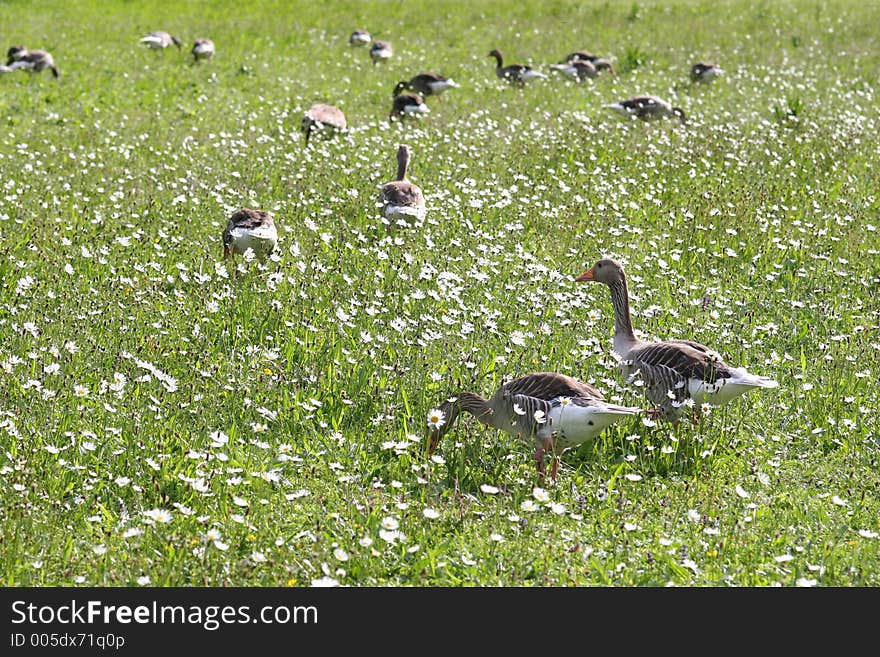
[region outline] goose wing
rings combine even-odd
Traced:
[[[549,401],[559,397],[604,399],[602,393],[590,384],[578,380],[566,375],[552,372],[539,372],[522,376],[507,383],[503,388],[511,395],[525,395],[539,399]]]
[[[691,381],[711,383],[734,376],[732,370],[721,358],[719,354],[698,343],[685,340],[676,340],[651,344],[635,348],[628,353],[624,362],[630,376],[638,375],[644,383],[646,396],[653,402],[660,405],[665,405],[672,401],[681,402],[689,396]]]

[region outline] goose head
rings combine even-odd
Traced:
[[[500,67],[502,64],[502,56],[499,50],[495,49],[493,49],[493,50],[489,52],[487,56],[490,57],[494,57]]]
[[[678,117],[682,124],[682,125],[686,125],[686,120],[687,122],[686,116],[684,112],[681,108],[677,107],[672,107],[672,114],[677,117]]]
[[[178,38],[174,36],[170,36],[173,43],[177,48],[179,50],[181,49],[182,45],[182,41]]]
[[[16,61],[17,61],[27,53],[27,49],[23,46],[14,46],[9,48],[7,55],[8,58],[7,65],[10,65]]]
[[[395,87],[392,95],[396,97],[396,96],[400,95],[403,91],[410,88],[409,82],[405,81],[400,81]]]
[[[586,271],[575,279],[579,282],[599,282],[610,286],[625,279],[625,275],[622,265],[613,259],[608,258],[604,258],[596,262],[594,266]]]

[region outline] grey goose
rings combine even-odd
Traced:
[[[426,206],[424,196],[420,187],[407,180],[406,176],[412,152],[410,147],[405,144],[400,144],[397,153],[397,173],[395,179],[382,185],[379,191],[378,201],[381,206],[383,215],[387,221],[409,225],[413,219],[420,223],[426,215]]]
[[[497,77],[503,80],[516,84],[522,88],[526,82],[539,78],[546,78],[547,76],[527,65],[513,64],[505,66],[503,62],[503,56],[499,50],[493,49],[487,56],[495,58],[496,62],[495,72]]]
[[[224,250],[224,258],[233,259],[235,254],[242,255],[250,249],[257,258],[264,258],[270,255],[276,246],[278,235],[274,219],[274,215],[270,212],[246,208],[242,208],[233,213],[229,218],[222,235]]]
[[[405,90],[410,90],[416,92],[424,97],[433,96],[439,96],[448,89],[453,88],[458,88],[460,85],[451,79],[434,72],[426,72],[417,75],[406,81],[402,81],[397,84],[394,90],[393,95],[397,96]]]
[[[59,78],[59,72],[51,54],[44,50],[29,50],[22,46],[12,46],[7,53],[7,66],[9,71],[20,70],[26,71],[32,73],[38,73],[49,68],[55,78]]]
[[[337,107],[330,105],[318,103],[314,105],[307,110],[304,115],[301,124],[301,129],[305,136],[305,142],[307,145],[312,131],[315,130],[321,131],[326,130],[331,133],[342,132],[347,129],[347,123],[344,113]]]
[[[686,117],[684,112],[681,108],[673,106],[669,103],[653,95],[645,95],[631,98],[607,105],[606,107],[625,117],[645,121],[650,121],[667,117],[677,117],[682,124],[686,124]]]

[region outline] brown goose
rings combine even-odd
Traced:
[[[462,392],[449,398],[429,414],[429,453],[433,453],[442,438],[454,425],[461,411],[467,411],[483,424],[503,431],[511,435],[531,439],[535,448],[534,458],[539,478],[543,478],[545,471],[544,458],[546,454],[552,455],[551,479],[556,480],[560,453],[594,438],[613,423],[638,413],[640,409],[613,405],[604,401],[602,393],[590,385],[568,376],[549,372],[538,372],[521,377],[501,386],[489,400],[471,392]]]
[[[775,388],[779,384],[771,379],[749,373],[746,369],[728,366],[719,354],[700,344],[689,340],[672,340],[661,342],[644,342],[633,335],[626,278],[623,267],[613,259],[601,259],[593,267],[577,277],[576,281],[591,281],[603,283],[610,289],[615,321],[613,341],[613,349],[621,358],[619,367],[627,382],[641,379],[646,397],[658,407],[651,412],[655,416],[676,422],[686,406],[695,406],[698,413],[700,404],[722,405],[754,388]]]
[[[191,53],[194,59],[192,63],[196,63],[200,61],[206,61],[212,59],[215,53],[215,48],[214,43],[209,39],[203,38],[199,38],[195,40]]]
[[[576,82],[581,83],[588,78],[592,79],[598,77],[598,72],[595,66],[590,61],[574,60],[569,63],[563,64],[551,64],[550,68],[575,79]]]
[[[19,70],[23,70],[32,73],[38,73],[46,69],[50,69],[55,78],[59,78],[59,72],[51,54],[44,50],[28,50],[22,46],[13,46],[8,50],[7,55],[8,59],[7,66],[10,71]]]
[[[421,96],[417,94],[406,93],[395,96],[393,100],[392,107],[389,114],[389,122],[393,121],[395,117],[418,116],[429,113],[429,109]]]
[[[655,96],[645,95],[631,98],[607,105],[606,108],[611,109],[619,114],[628,118],[636,118],[646,122],[662,118],[675,116],[685,125],[686,117],[682,109],[678,107],[674,107],[669,103]]]
[[[423,220],[426,214],[426,204],[421,188],[406,179],[407,170],[411,156],[411,148],[407,145],[403,144],[398,147],[397,158],[398,166],[396,179],[386,183],[380,188],[378,200],[382,207],[382,215],[390,221],[401,221],[405,224],[409,224],[411,218],[419,222]]]
[[[415,76],[408,81],[402,81],[398,83],[394,90],[393,95],[397,96],[403,91],[408,89],[416,92],[424,97],[435,95],[439,97],[445,90],[452,88],[458,88],[460,85],[449,78],[433,72],[426,72]]]
[[[578,51],[568,55],[560,64],[570,64],[577,61],[591,62],[597,71],[607,70],[610,74],[614,75],[614,70],[610,61],[604,58],[595,55],[587,51]]]
[[[497,77],[523,87],[526,82],[539,78],[546,78],[546,75],[525,65],[515,64],[504,66],[502,55],[499,50],[494,49],[487,55],[495,58],[497,63],[495,70]]]
[[[699,83],[710,83],[722,75],[723,71],[720,67],[714,64],[710,64],[699,62],[691,66],[690,75],[692,82]]]
[[[371,35],[366,30],[356,29],[351,34],[349,37],[349,45],[360,47],[369,44],[371,41]]]
[[[244,255],[249,249],[256,257],[263,258],[269,256],[276,246],[278,236],[273,214],[266,211],[242,208],[231,215],[222,236],[224,248],[224,257],[228,259],[234,258],[234,254]]]
[[[369,53],[374,66],[378,61],[386,61],[392,57],[393,51],[391,44],[386,41],[375,40],[371,45]]]
[[[139,39],[139,43],[152,49],[158,51],[163,51],[173,44],[180,50],[183,43],[177,38],[164,31],[153,31]]]
[[[301,129],[305,134],[305,143],[308,144],[309,138],[313,129],[320,131],[325,130],[331,133],[346,131],[347,125],[344,113],[337,107],[325,104],[315,104],[307,111],[303,117],[301,125]]]

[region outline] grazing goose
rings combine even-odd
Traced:
[[[398,96],[403,90],[408,89],[414,91],[425,97],[434,95],[439,97],[446,90],[452,88],[458,88],[460,85],[449,78],[433,72],[426,72],[415,76],[408,81],[400,81],[394,90],[393,95]]]
[[[721,68],[714,64],[710,64],[699,62],[691,66],[690,75],[692,82],[707,83],[713,82],[716,78],[721,76],[723,72]]]
[[[499,50],[494,49],[487,55],[495,58],[497,63],[495,71],[497,76],[501,79],[517,84],[522,88],[527,82],[537,78],[546,78],[546,75],[525,65],[515,64],[504,66],[502,55]]]
[[[392,57],[393,52],[391,44],[385,41],[377,40],[371,44],[369,53],[374,65],[380,61],[384,61]]]
[[[345,131],[347,127],[346,119],[344,113],[337,107],[325,104],[315,104],[307,111],[303,117],[301,125],[301,129],[305,134],[305,143],[308,144],[309,138],[312,130],[327,130],[331,133]]]
[[[392,221],[401,220],[405,224],[409,223],[408,219],[413,218],[418,222],[423,221],[426,213],[425,201],[421,188],[406,179],[407,168],[411,157],[411,148],[407,145],[403,144],[398,147],[397,158],[398,166],[396,179],[386,183],[380,188],[378,199],[382,206],[382,213],[385,218]]]
[[[551,64],[550,68],[575,79],[576,82],[581,83],[588,78],[597,78],[598,72],[594,64],[588,61],[574,60],[569,63],[563,64]]]
[[[611,109],[623,116],[630,118],[635,118],[645,121],[650,121],[661,118],[675,116],[679,118],[682,124],[686,124],[686,115],[680,107],[674,107],[669,103],[654,96],[646,95],[631,98],[607,105],[606,108]]]
[[[453,426],[461,410],[470,413],[482,424],[501,430],[513,436],[520,436],[532,440],[535,448],[534,458],[539,478],[543,478],[545,471],[544,457],[548,453],[552,455],[551,479],[556,480],[560,453],[594,438],[613,423],[638,413],[640,409],[613,405],[605,402],[602,393],[590,385],[568,376],[556,373],[539,372],[523,376],[501,386],[489,400],[471,392],[462,392],[444,401],[439,408],[429,413],[429,453],[433,453],[442,438]]]
[[[613,76],[614,70],[610,61],[604,58],[595,55],[587,51],[578,51],[568,55],[560,64],[570,64],[577,61],[589,62],[594,66],[597,72],[604,70],[608,70]]]
[[[601,259],[593,267],[577,277],[576,281],[590,281],[603,283],[609,287],[614,313],[613,349],[621,358],[619,368],[628,382],[638,378],[643,382],[645,396],[659,408],[651,411],[652,415],[676,422],[685,407],[704,404],[722,405],[754,388],[776,388],[777,382],[769,378],[752,374],[745,369],[732,367],[725,363],[719,354],[698,343],[687,340],[672,340],[661,342],[644,342],[633,335],[626,278],[623,267],[613,259]]]
[[[429,113],[429,109],[420,95],[407,93],[398,95],[393,100],[392,107],[389,116],[389,122],[394,120],[395,116],[403,118],[408,115],[413,116],[418,116]]]
[[[358,47],[366,45],[371,42],[371,35],[366,30],[356,29],[351,34],[349,38],[349,45]]]
[[[194,58],[193,64],[203,60],[209,60],[215,55],[215,48],[214,44],[211,40],[204,38],[199,38],[195,40],[191,53]]]
[[[32,73],[38,73],[46,69],[50,69],[55,78],[59,78],[59,73],[51,54],[44,50],[28,50],[22,46],[12,46],[7,53],[8,59],[7,66],[10,71],[17,70],[23,70]]]
[[[273,214],[266,211],[243,208],[238,210],[230,216],[226,227],[223,233],[224,258],[234,258],[234,254],[242,255],[250,248],[256,257],[264,258],[271,254],[276,245],[278,236]]]
[[[168,47],[173,44],[180,50],[183,43],[177,38],[164,31],[152,31],[140,39],[139,43],[157,51],[163,51]]]

